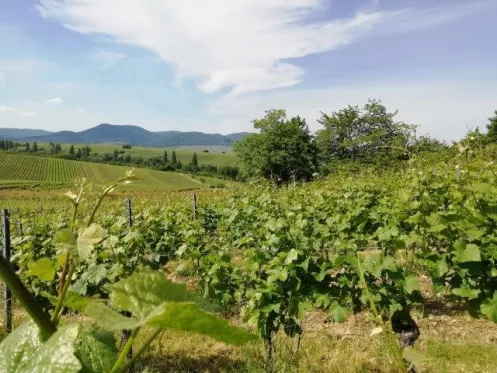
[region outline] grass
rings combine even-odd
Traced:
[[[385,348],[385,343],[381,335],[369,336],[372,325],[364,318],[360,317],[345,324],[328,324],[321,321],[315,322],[304,332],[300,349],[296,350],[296,341],[280,335],[277,339],[277,348],[274,361],[274,373],[392,373],[396,372],[391,356]],[[232,347],[203,336],[169,330],[165,330],[138,362],[139,372],[148,367],[151,372],[178,373],[218,373],[259,373],[265,370],[264,348],[261,341],[241,347]],[[438,336],[429,330],[423,329],[415,348],[428,359],[417,367],[417,373],[495,373],[497,369],[497,345],[495,340],[488,340],[481,334],[483,325],[487,330],[486,335],[496,335],[496,324],[467,319],[463,316],[459,316],[454,319],[449,317],[442,326],[445,330],[445,337]],[[138,336],[137,347],[150,335],[151,331],[146,329]],[[20,311],[16,310],[13,320],[17,326],[24,317]],[[69,321],[89,322],[78,316],[71,316]],[[465,320],[461,326],[455,327],[453,321]],[[467,335],[464,340],[458,336],[462,329]],[[5,336],[0,326],[0,340]]]
[[[46,157],[41,157],[22,154],[15,154],[0,152],[0,188],[40,187],[55,188],[72,184],[76,177],[85,177],[96,186],[105,185],[123,176],[129,167],[59,159]],[[130,190],[182,190],[204,188],[225,184],[217,179],[206,177],[199,178],[186,174],[157,171],[144,168],[137,168],[136,173],[140,180],[126,187]]]
[[[234,161],[234,157],[232,153],[223,147],[215,146],[203,146],[160,148],[134,146],[130,149],[123,149],[120,144],[72,144],[76,150],[87,145],[92,149],[92,154],[113,153],[116,149],[120,151],[124,150],[126,154],[137,157],[140,156],[145,158],[149,157],[158,156],[162,157],[166,149],[170,160],[173,149],[176,153],[177,159],[184,163],[189,163],[192,159],[193,153],[196,152],[199,164],[210,164],[220,166],[226,166],[233,165]],[[67,154],[70,148],[71,144],[61,144],[63,152]],[[39,148],[48,148],[48,143],[40,143]],[[203,150],[209,150],[209,153],[204,153]]]
[[[396,372],[392,357],[386,349],[384,340],[381,335],[369,336],[373,325],[361,316],[352,319],[344,325],[320,323],[308,326],[310,330],[305,331],[298,352],[296,348],[296,341],[282,336],[278,337],[274,365],[274,373],[311,373],[365,373],[369,372],[384,373]],[[160,339],[153,344],[139,364],[143,367],[148,367],[157,372],[227,372],[235,372],[250,373],[263,372],[265,368],[264,348],[261,342],[241,347],[230,347],[205,337],[172,331],[165,331]],[[487,336],[496,334],[497,326],[488,321],[472,320],[461,315],[447,320],[443,326],[446,330],[446,338],[442,338],[431,331],[422,330],[422,335],[415,348],[428,359],[417,367],[418,373],[495,373],[497,369],[497,341],[484,340],[481,327],[487,328]],[[460,322],[464,320],[460,327],[468,334],[465,339],[458,338],[459,328],[454,326],[453,321]],[[146,339],[146,332],[137,343]]]

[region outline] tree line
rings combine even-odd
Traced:
[[[249,135],[234,145],[234,151],[241,178],[265,178],[280,184],[292,181],[309,181],[319,174],[328,174],[345,165],[366,165],[380,169],[398,165],[411,158],[413,154],[427,152],[439,153],[451,148],[446,142],[440,141],[427,135],[417,136],[416,132],[417,126],[395,120],[398,111],[389,112],[380,100],[370,99],[363,107],[349,106],[331,114],[322,113],[318,121],[322,128],[312,135],[305,120],[298,116],[288,119],[285,110],[268,110],[263,118],[253,120],[253,126],[259,133]],[[481,134],[478,129],[474,131],[483,143],[497,143],[497,110],[490,120],[486,134]]]

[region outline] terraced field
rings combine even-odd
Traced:
[[[69,185],[78,177],[85,177],[95,185],[105,185],[124,175],[128,167],[59,159],[46,157],[0,152],[0,188],[28,186],[43,186],[52,187]],[[135,183],[131,184],[130,188],[138,189],[167,190],[179,190],[201,188],[217,184],[218,180],[211,178],[195,178],[186,174],[156,171],[143,168],[137,169],[136,174],[141,178]]]

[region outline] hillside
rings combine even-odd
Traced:
[[[32,130],[22,130],[0,129],[0,138],[13,139],[32,142],[44,142],[86,144],[119,143],[126,143],[137,146],[158,147],[169,147],[195,145],[210,145],[231,146],[234,141],[238,141],[248,133],[237,133],[226,135],[197,132],[166,131],[158,132],[149,131],[138,126],[126,125],[101,124],[97,126],[80,132],[67,131],[51,132]]]
[[[185,164],[191,162],[193,154],[196,151],[199,165],[206,164],[221,166],[230,166],[234,164],[234,156],[231,151],[227,151],[227,147],[217,145],[193,146],[187,146],[183,148],[173,147],[167,149],[152,147],[134,146],[130,149],[123,149],[120,144],[80,144],[74,143],[70,144],[62,143],[61,145],[63,154],[67,154],[72,144],[75,149],[84,145],[88,145],[91,149],[93,154],[111,153],[116,149],[134,157],[140,156],[145,158],[157,156],[162,157],[166,149],[170,158],[174,149],[178,160]],[[40,148],[48,148],[48,143],[38,142]],[[202,152],[207,149],[210,152]]]
[[[37,156],[0,152],[0,188],[39,186],[55,187],[69,185],[78,177],[85,177],[95,185],[105,185],[124,175],[128,167],[68,160]],[[217,183],[217,179],[207,178],[196,179],[189,175],[173,172],[165,172],[140,168],[135,171],[140,180],[127,186],[133,189],[162,190],[179,190],[209,187]]]
[[[8,139],[13,140],[22,139],[28,137],[35,137],[39,136],[50,135],[51,132],[43,130],[26,129],[8,128],[0,128],[0,139]]]

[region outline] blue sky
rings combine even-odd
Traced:
[[[39,128],[50,130],[82,130],[103,122],[118,124],[136,124],[151,130],[192,130],[215,133],[228,133],[251,130],[251,120],[263,116],[266,109],[285,108],[290,116],[298,114],[306,118],[311,130],[317,130],[320,112],[330,113],[347,105],[363,105],[369,97],[381,99],[390,110],[399,110],[398,119],[421,126],[419,132],[449,140],[460,138],[468,129],[484,126],[497,107],[497,53],[495,36],[497,32],[497,1],[489,0],[173,0],[0,0],[0,127]]]

